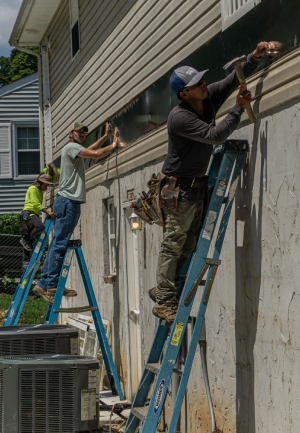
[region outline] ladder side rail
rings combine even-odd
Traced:
[[[204,318],[208,303],[208,299],[206,296],[206,302],[203,302],[209,282],[214,266],[215,265],[210,265],[210,266],[202,296],[196,320],[192,335],[181,378],[174,407],[172,413],[170,422],[168,432],[175,433],[178,420],[184,396],[192,366]],[[225,206],[217,237],[216,243],[213,254],[213,259],[219,259],[229,220],[236,190],[242,167],[245,159],[246,153],[245,151],[241,151],[238,155],[228,195],[228,199]]]
[[[39,263],[34,263],[40,261],[42,257],[43,253],[53,226],[53,220],[46,220],[45,225],[45,229],[39,236],[33,252],[31,256],[29,264],[27,268],[22,275],[24,277],[17,287],[15,295],[12,301],[5,317],[4,326],[17,325],[18,321],[23,309],[26,300],[32,284],[36,271],[39,267]],[[30,273],[27,277],[27,275],[30,272]]]
[[[141,432],[144,433],[153,433],[159,421],[162,409],[162,403],[165,399],[165,395],[170,385],[172,373],[178,356],[190,312],[195,298],[195,294],[191,297],[191,302],[186,307],[183,303],[198,276],[199,272],[205,264],[205,261],[223,202],[224,197],[236,157],[236,151],[229,151],[224,153],[215,186],[196,249],[191,262],[176,316],[171,332],[170,340],[158,375],[154,387],[153,393]]]
[[[56,324],[58,316],[58,312],[53,311],[59,309],[62,301],[63,294],[67,279],[72,260],[73,255],[75,247],[68,246],[65,254],[62,266],[58,283],[57,288],[53,302],[51,310],[48,306],[49,315],[48,324]],[[48,316],[48,311],[47,314]],[[47,320],[47,315],[46,318]]]
[[[112,355],[107,338],[105,332],[100,313],[87,268],[81,247],[80,246],[75,249],[76,255],[83,280],[88,300],[90,306],[97,307],[97,311],[92,311],[92,315],[104,361],[109,380],[112,386],[112,377],[113,379],[119,396],[122,401],[124,399],[121,387],[119,381]]]
[[[45,319],[44,324],[49,324],[49,319],[51,314],[52,308],[52,304],[49,304],[46,315]]]

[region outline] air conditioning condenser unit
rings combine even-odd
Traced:
[[[0,433],[73,433],[98,429],[99,409],[99,362],[91,357],[64,355],[42,355],[40,356],[8,356],[0,359]]]

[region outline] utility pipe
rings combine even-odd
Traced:
[[[42,59],[40,54],[36,52],[23,47],[20,47],[17,40],[14,41],[14,46],[19,50],[24,52],[28,54],[36,56],[38,60],[38,69],[39,91],[39,127],[40,149],[40,163],[41,169],[44,165],[44,153],[43,132],[43,112],[42,108],[43,104],[42,97]]]
[[[123,242],[123,267],[124,277],[123,282],[124,280],[125,298],[125,333],[126,339],[127,361],[127,370],[129,399],[132,400],[132,387],[131,366],[131,362],[130,339],[130,319],[129,317],[131,313],[129,309],[128,288],[127,260],[127,250],[126,246],[127,242],[125,212],[126,207],[128,207],[125,202],[122,206],[122,220]]]

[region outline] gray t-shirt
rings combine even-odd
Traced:
[[[61,158],[61,172],[60,177],[58,194],[69,199],[79,201],[83,203],[86,201],[85,180],[85,174],[84,159],[77,156],[84,147],[77,143],[71,143],[71,142],[63,147]]]

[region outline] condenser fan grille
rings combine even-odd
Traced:
[[[72,370],[21,370],[21,433],[73,433],[74,405],[74,375]]]
[[[32,338],[12,339],[10,340],[6,339],[0,340],[0,356],[19,355],[31,355],[50,354],[57,353],[56,343],[56,339],[51,337],[49,338],[44,338],[36,339]]]

